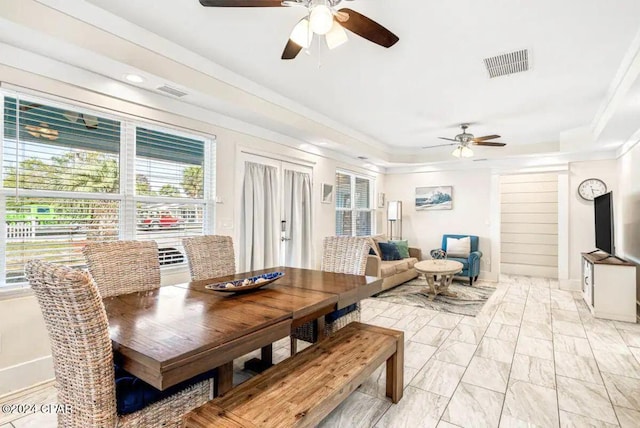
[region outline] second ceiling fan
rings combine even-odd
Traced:
[[[344,0],[200,0],[201,5],[209,7],[282,7],[299,6],[307,9],[307,16],[303,18],[296,24],[286,45],[281,57],[284,60],[294,59],[302,49],[310,48],[314,35],[324,36],[329,49],[334,49],[347,41],[346,29],[370,41],[386,48],[393,46],[399,40],[397,36],[381,25],[367,17],[349,8],[336,8]]]
[[[452,153],[452,155],[459,158],[462,157],[469,157],[473,156],[473,152],[469,146],[471,145],[497,147],[502,147],[506,146],[506,143],[490,141],[501,137],[498,135],[489,135],[480,137],[476,137],[472,134],[466,132],[469,126],[468,122],[461,125],[462,133],[457,135],[453,138],[443,137],[437,137],[441,139],[455,142],[453,143],[422,147],[426,149],[438,147],[451,146],[457,146]]]

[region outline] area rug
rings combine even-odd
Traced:
[[[451,297],[439,295],[432,301],[430,300],[427,292],[429,289],[425,279],[422,276],[374,296],[377,299],[393,303],[420,307],[438,311],[446,312],[475,317],[480,311],[486,302],[496,289],[488,284],[480,281],[471,286],[465,285],[461,282],[454,281],[448,288],[459,295],[456,297]]]

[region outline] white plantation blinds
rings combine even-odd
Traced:
[[[6,219],[7,236],[6,245],[6,267],[5,278],[7,284],[21,283],[25,281],[23,269],[26,262],[35,258],[75,266],[85,265],[81,250],[87,241],[104,241],[117,239],[119,234],[119,218],[120,201],[114,200],[79,199],[68,197],[51,197],[47,198],[25,197],[8,197],[6,201],[7,208]]]
[[[184,237],[204,234],[205,205],[204,196],[204,175],[205,141],[137,127],[136,132],[136,240],[156,240],[161,250],[161,264],[171,264],[185,260],[178,250]]]
[[[101,193],[119,193],[119,176],[120,126],[119,122],[92,116],[90,121],[81,114],[23,101],[18,102],[13,98],[5,98],[3,161],[3,188]]]
[[[371,235],[373,231],[373,209],[372,205],[373,185],[373,180],[368,178],[356,176],[346,172],[336,172],[335,194],[336,200],[336,235],[361,236]]]
[[[4,101],[4,134],[2,152],[2,183],[4,190],[4,224],[6,240],[4,246],[4,281],[9,284],[25,282],[23,268],[28,259],[38,258],[70,265],[83,265],[81,248],[88,241],[103,241],[117,239],[119,235],[119,174],[120,122],[108,119],[6,97]]]
[[[2,109],[0,163],[2,167],[2,179],[0,187],[0,232],[3,236],[0,246],[0,286],[25,283],[23,268],[27,261],[34,258],[80,267],[85,263],[81,251],[87,242],[127,239],[153,239],[159,242],[161,264],[184,263],[180,241],[183,236],[205,233],[205,224],[211,224],[213,216],[208,210],[214,191],[215,146],[212,140],[167,130],[157,130],[106,114],[92,113],[68,106],[48,105],[46,101],[34,101],[0,93]]]
[[[352,227],[353,219],[351,207],[352,203],[351,196],[351,175],[341,173],[337,172],[336,175],[335,196],[336,204],[336,234],[349,236],[353,235],[353,229]]]

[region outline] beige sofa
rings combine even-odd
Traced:
[[[378,277],[383,277],[382,289],[386,290],[418,277],[418,275],[413,265],[422,259],[421,249],[409,247],[410,258],[406,258],[401,260],[389,261],[382,261],[381,257],[377,255],[369,255],[366,267],[366,275]],[[379,254],[377,248],[373,250]]]

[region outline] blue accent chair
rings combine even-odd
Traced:
[[[459,235],[445,234],[442,238],[442,245],[441,249],[432,250],[431,254],[433,258],[441,258],[441,250],[447,251],[446,244],[447,246],[447,238],[453,238],[460,239],[468,236],[471,238],[470,247],[471,252],[468,258],[460,258],[447,256],[447,260],[454,260],[463,264],[463,270],[457,276],[469,277],[469,286],[473,285],[473,281],[477,281],[480,269],[480,258],[482,257],[482,253],[479,249],[479,237],[472,235]]]

